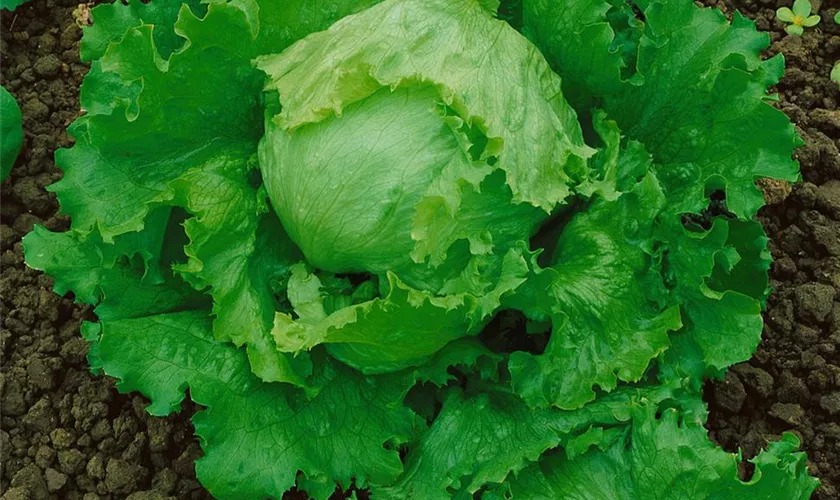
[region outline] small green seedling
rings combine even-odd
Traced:
[[[785,27],[785,31],[791,35],[802,35],[805,27],[814,27],[820,22],[821,18],[817,15],[811,15],[812,6],[809,0],[796,0],[793,5],[793,10],[786,7],[779,8],[776,13],[779,20],[789,24]]]

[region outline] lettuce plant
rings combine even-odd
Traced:
[[[22,116],[21,111],[15,99],[4,87],[0,87],[0,181],[5,180],[10,173],[19,154],[23,141]]]
[[[756,177],[796,180],[799,168],[790,155],[799,142],[787,118],[767,103],[766,89],[783,74],[783,58],[760,59],[770,39],[737,13],[731,24],[718,12],[698,8],[688,0],[578,1],[530,0],[501,7],[493,0],[189,1],[98,5],[80,51],[92,65],[80,94],[84,115],[69,128],[77,144],[55,155],[65,177],[52,187],[73,224],[64,234],[37,227],[24,241],[27,263],[54,276],[56,291],[95,306],[97,321],[83,324],[92,369],[118,378],[120,390],[146,394],[153,416],[177,411],[186,394],[205,408],[192,419],[206,455],[196,465],[200,480],[217,498],[279,498],[294,485],[318,499],[355,485],[377,499],[506,498],[808,498],[818,483],[807,474],[796,436],[785,435],[755,458],[752,478],[738,478],[739,456],[720,450],[706,437],[702,382],[749,358],[760,340],[762,306],[768,293],[766,236],[753,217],[763,202]]]

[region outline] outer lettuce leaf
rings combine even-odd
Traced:
[[[449,394],[432,426],[406,458],[406,471],[394,487],[375,489],[372,493],[374,498],[391,499],[423,498],[427,500],[468,499],[487,482],[502,482],[511,470],[519,470],[547,449],[557,445],[568,430],[561,416],[553,414],[548,410],[531,410],[517,396],[492,390],[469,398],[458,391]]]
[[[205,449],[205,456],[197,462],[197,474],[209,491],[220,498],[243,499],[278,497],[294,485],[297,469],[312,477],[325,476],[347,487],[353,477],[358,484],[391,482],[401,471],[402,466],[394,447],[409,438],[414,420],[412,413],[400,404],[406,388],[400,378],[368,380],[352,370],[326,360],[319,377],[325,379],[320,393],[312,401],[282,385],[263,383],[250,374],[246,357],[240,352],[213,339],[209,322],[203,313],[186,312],[131,320],[114,321],[104,327],[100,344],[106,372],[121,379],[120,390],[140,390],[158,405],[182,400],[184,388],[189,386],[192,399],[209,408],[193,417],[197,432]]]
[[[10,11],[14,11],[17,7],[25,3],[28,0],[2,0],[0,3],[0,8]]]
[[[29,266],[46,272],[55,279],[54,292],[63,295],[72,291],[78,301],[96,306],[94,310],[99,320],[106,321],[115,319],[140,318],[152,315],[188,309],[209,309],[209,299],[166,271],[166,263],[130,259],[127,255],[141,255],[144,251],[136,234],[118,237],[113,245],[104,243],[95,232],[83,238],[75,232],[53,233],[39,225],[22,240]],[[171,244],[174,237],[171,231],[160,230],[166,234],[164,241],[158,244]],[[151,219],[146,223],[151,227],[168,223],[167,217],[155,221]],[[144,241],[150,244],[156,240],[149,238]]]
[[[147,260],[143,257],[156,247],[179,244],[180,234],[171,230],[170,209],[158,209],[146,222],[147,230],[140,234],[131,234],[118,237],[113,245],[104,243],[96,232],[83,237],[76,232],[54,233],[38,226],[22,240],[29,266],[46,272],[55,279],[54,290],[58,295],[73,292],[76,300],[95,306],[95,313],[102,323],[117,319],[141,318],[153,315],[186,310],[209,310],[210,302],[207,296],[199,293],[184,282],[172,276],[167,269],[169,261]],[[92,343],[88,355],[91,371],[101,374],[103,362],[96,342],[101,332],[101,324],[84,322],[81,329],[83,337]],[[143,237],[151,234],[156,237]],[[166,230],[160,226],[169,226]]]
[[[522,352],[511,353],[509,366],[514,387],[531,406],[555,406],[565,409],[574,409],[595,398],[594,385],[606,391],[614,390],[619,380],[636,381],[640,379],[651,361],[668,347],[668,331],[681,327],[679,309],[655,302],[666,294],[658,270],[653,266],[649,255],[655,222],[665,199],[654,176],[649,174],[635,189],[612,202],[602,199],[595,200],[586,211],[573,218],[560,236],[552,267],[539,270],[520,295],[510,301],[511,305],[521,308],[538,319],[541,313],[549,315],[553,324],[552,335],[544,354],[538,355]]]
[[[735,12],[731,26],[718,10],[702,9],[682,0],[635,1],[644,14],[645,32],[637,44],[637,57],[631,58],[619,47],[631,26],[617,33],[608,21],[608,1],[524,0],[524,30],[544,52],[562,78],[566,97],[579,109],[588,110],[593,104],[605,110],[628,137],[640,141],[654,156],[667,197],[675,211],[698,212],[706,206],[705,188],[708,184],[725,188],[729,209],[740,217],[751,218],[764,201],[753,181],[758,177],[797,180],[798,164],[791,159],[792,150],[800,143],[788,118],[764,101],[767,86],[776,83],[784,70],[781,55],[762,62],[760,54],[769,44],[769,35],[755,31],[753,22]],[[635,72],[626,79],[621,78],[629,60],[635,60]]]
[[[484,254],[497,243],[492,222],[477,225],[469,219],[486,215],[488,202],[479,195],[480,207],[465,203],[464,189],[478,190],[481,181],[495,169],[503,171],[512,198],[502,194],[496,213],[521,218],[517,205],[525,203],[549,212],[570,194],[569,186],[581,175],[591,150],[584,145],[575,114],[562,97],[559,81],[536,49],[506,24],[492,18],[476,0],[443,1],[389,0],[304,39],[278,55],[258,58],[258,66],[269,75],[267,89],[278,94],[283,109],[266,123],[267,135],[261,150],[261,168],[281,219],[310,262],[332,272],[397,270],[412,263],[403,252],[400,261],[381,255],[380,239],[390,237],[392,246],[403,248],[419,241],[413,260],[430,257],[433,266],[443,262],[452,237],[469,239],[473,253]],[[338,242],[344,231],[377,235],[368,246],[348,248]],[[335,190],[336,180],[344,175],[352,194]],[[528,212],[519,229],[527,236],[534,224]],[[396,141],[382,130],[398,130],[408,137]],[[414,230],[409,233],[416,202],[422,197]],[[387,159],[394,163],[394,173],[383,167]],[[390,178],[396,175],[408,179],[402,184]],[[430,140],[433,146],[415,152]],[[388,224],[402,229],[395,234]],[[347,163],[335,162],[339,154]],[[358,133],[345,132],[358,126]]]
[[[674,409],[663,410],[661,417],[657,417],[655,406],[647,404],[634,408],[631,430],[604,453],[594,449],[579,457],[569,458],[561,453],[551,454],[510,481],[508,498],[588,500],[636,498],[680,499],[779,499],[807,499],[819,483],[807,475],[804,454],[795,452],[799,442],[792,434],[786,434],[780,443],[772,443],[768,449],[751,461],[757,465],[755,476],[747,483],[738,478],[738,456],[723,451],[710,442],[703,427],[696,422],[682,421]]]
[[[188,209],[195,217],[188,222],[189,261],[177,268],[186,280],[214,295],[217,338],[247,344],[255,372],[267,380],[282,380],[301,385],[310,368],[305,358],[294,360],[274,350],[270,335],[275,307],[268,284],[297,258],[275,220],[267,212],[264,196],[249,183],[257,141],[262,134],[262,112],[259,97],[263,77],[250,63],[264,44],[280,50],[307,33],[299,23],[279,14],[278,9],[301,9],[307,13],[306,26],[322,30],[334,20],[360,7],[354,2],[333,2],[329,8],[312,8],[293,1],[261,10],[252,2],[174,8],[173,2],[133,3],[129,5],[102,5],[93,12],[100,20],[86,30],[84,57],[97,58],[82,88],[82,105],[89,111],[69,129],[77,139],[75,147],[57,152],[57,162],[65,172],[64,178],[52,187],[81,239],[94,227],[107,244],[124,234],[140,234],[148,214],[160,206],[177,205]],[[275,15],[267,30],[260,30],[260,15]],[[145,228],[144,237],[153,237],[154,228]],[[118,258],[120,250],[111,249],[111,260]],[[284,29],[284,18],[295,27]],[[93,247],[79,252],[99,252]]]
[[[594,426],[603,434],[609,435],[624,428],[640,401],[656,404],[669,400],[684,407],[687,415],[699,417],[706,414],[701,402],[693,397],[686,398],[685,394],[671,386],[646,387],[638,389],[623,388],[574,411],[529,408],[521,399],[504,386],[476,382],[470,395],[455,389],[448,392],[442,408],[430,429],[422,435],[417,447],[410,447],[406,462],[406,470],[394,486],[372,489],[373,498],[392,499],[472,499],[474,493],[488,484],[499,483],[521,470],[537,459],[542,452],[558,445],[567,447]]]
[[[242,9],[246,14],[251,25],[255,51],[260,54],[276,53],[308,35],[325,29],[335,22],[346,16],[359,12],[380,2],[382,0],[334,0],[327,2],[313,2],[309,0],[285,0],[281,2],[250,0],[207,0],[207,3],[221,3],[228,2]]]
[[[622,137],[621,132],[615,122],[609,119],[603,111],[598,110],[593,113],[592,120],[592,126],[602,143],[602,147],[590,161],[590,168],[587,179],[576,188],[576,193],[586,197],[596,194],[608,201],[615,201],[621,194],[632,190],[638,181],[647,174],[652,167],[652,163],[650,155],[640,143]]]
[[[768,44],[767,35],[756,33],[751,22],[736,14],[730,26],[720,13],[674,0],[636,2],[643,13],[643,26],[622,5],[600,1],[580,2],[528,0],[524,1],[524,30],[542,49],[564,80],[564,92],[578,109],[587,110],[594,105],[602,108],[629,138],[639,141],[655,157],[655,170],[665,190],[669,215],[662,215],[655,240],[672,303],[681,305],[685,326],[677,335],[660,368],[662,377],[691,379],[689,383],[699,387],[704,376],[719,374],[726,366],[750,358],[761,336],[760,306],[766,298],[766,243],[756,226],[738,222],[730,242],[728,223],[718,219],[710,232],[689,234],[679,222],[682,212],[699,212],[707,206],[706,188],[724,188],[728,209],[742,217],[752,217],[763,201],[752,181],[759,176],[796,179],[796,163],[790,159],[792,150],[799,142],[788,119],[764,102],[766,87],[779,79],[783,66],[781,56],[762,62],[759,55]],[[594,124],[598,130],[600,119],[597,115]]]
[[[249,178],[256,167],[250,161],[244,162],[236,158],[217,157],[211,162],[188,172],[170,184],[176,194],[175,203],[195,215],[183,224],[191,243],[184,248],[188,261],[173,268],[197,290],[208,289],[214,300],[214,332],[219,341],[231,341],[238,346],[246,343],[254,372],[266,381],[286,381],[303,387],[311,369],[306,358],[295,360],[276,351],[269,333],[273,324],[275,304],[271,282],[280,279],[301,257],[266,204],[264,194],[249,184]]]
[[[477,339],[472,337],[468,337],[455,340],[436,353],[429,361],[422,366],[412,370],[418,382],[431,384],[439,388],[443,388],[449,384],[458,380],[460,374],[468,373],[475,376],[484,381],[498,382],[500,378],[500,364],[504,358],[503,354],[492,352]]]
[[[516,246],[520,241],[526,241],[545,217],[545,212],[531,205],[523,203],[511,206],[512,192],[505,182],[505,175],[501,170],[496,170],[476,184],[463,183],[460,187],[458,207],[454,211],[450,203],[452,199],[440,182],[432,189],[441,189],[439,195],[428,194],[418,206],[412,233],[415,244],[411,256],[417,263],[428,259],[433,266],[441,265],[457,251],[453,247],[459,241],[468,241],[470,253],[474,255],[486,255]]]
[[[166,60],[161,59],[152,42],[152,26],[146,25],[129,29],[119,43],[110,45],[100,61],[102,71],[89,76],[84,85],[100,92],[87,99],[104,101],[100,107],[107,113],[85,115],[75,122],[69,131],[77,138],[73,149],[57,151],[56,161],[65,171],[64,178],[50,188],[57,193],[64,213],[71,215],[74,229],[85,230],[96,226],[107,243],[117,235],[142,229],[145,216],[153,205],[168,204],[175,195],[169,184],[190,169],[217,158],[239,155],[244,162],[248,156],[242,153],[253,147],[260,134],[259,112],[254,97],[258,92],[259,80],[254,73],[238,71],[252,56],[249,46],[237,34],[249,28],[241,11],[227,5],[212,5],[204,19],[197,18],[185,7],[175,27],[188,39],[208,39],[208,33],[225,33],[224,37],[216,36],[206,43],[192,43]],[[134,82],[140,85],[142,92],[115,99],[113,95],[99,87],[106,76],[112,80],[116,74],[126,84]],[[221,62],[208,65],[208,59]]]
[[[750,498],[761,500],[772,500],[777,498],[808,499],[819,484],[819,480],[807,475],[807,458],[804,452],[799,452],[800,439],[794,433],[784,433],[779,441],[770,442],[765,450],[749,461],[756,466],[752,478],[748,481],[732,480],[723,482],[709,497],[716,500]]]
[[[70,275],[74,291],[94,290],[86,299],[97,305],[95,311],[101,323],[85,325],[86,336],[93,342],[91,365],[118,379],[120,391],[141,391],[153,401],[147,409],[152,415],[165,415],[178,409],[188,386],[193,400],[209,408],[193,417],[206,454],[196,467],[201,482],[218,498],[278,498],[295,484],[295,473],[299,469],[311,477],[324,477],[347,487],[354,476],[358,484],[392,482],[403,469],[394,447],[414,433],[415,418],[400,402],[418,374],[411,373],[372,380],[321,355],[314,376],[321,390],[312,400],[286,384],[267,384],[252,376],[245,353],[213,339],[207,298],[172,276],[159,285],[143,282],[144,270],[125,259],[111,261],[114,246],[98,242],[80,242],[74,233],[52,233],[40,228],[25,239],[25,246],[51,250],[32,254],[31,261],[57,277],[57,290],[65,291],[72,284],[62,273],[71,268],[91,270],[86,274]],[[118,247],[125,238],[120,236],[115,243]]]
[[[184,39],[177,35],[174,29],[174,25],[183,5],[187,5],[195,14],[202,15],[205,9],[199,0],[167,1],[160,0],[146,3],[139,0],[133,0],[129,3],[117,2],[98,5],[91,10],[93,25],[86,28],[80,47],[80,56],[82,61],[90,61],[99,59],[104,55],[110,43],[118,42],[129,29],[147,25],[154,26],[153,32],[155,47],[158,53],[165,59],[174,51],[184,45]]]
[[[719,376],[726,367],[750,358],[760,341],[763,323],[760,313],[767,291],[766,285],[769,257],[766,252],[766,239],[757,222],[731,222],[718,218],[706,232],[695,232],[685,228],[675,216],[663,217],[657,237],[667,251],[662,257],[664,277],[670,289],[671,299],[681,305],[685,327],[674,335],[675,344],[663,357],[660,376],[665,379],[682,378],[699,388],[706,376]],[[730,267],[724,260],[725,255],[733,256],[739,261]]]
[[[15,99],[4,87],[0,87],[0,183],[7,178],[19,154],[23,141],[22,117],[20,109]]]
[[[707,285],[714,290],[722,292],[728,290],[738,291],[742,294],[758,300],[764,305],[770,293],[768,273],[772,260],[768,247],[769,239],[764,232],[762,225],[756,221],[748,221],[730,220],[729,225],[730,230],[727,241],[727,246],[735,256],[731,262],[724,261],[722,254],[718,254],[718,260],[711,276],[707,281]]]

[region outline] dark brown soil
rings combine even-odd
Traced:
[[[67,228],[67,219],[55,215],[58,203],[43,188],[60,177],[53,162],[53,150],[71,143],[63,130],[78,113],[78,86],[87,68],[78,62],[79,30],[72,14],[79,0],[36,0],[13,13],[3,12],[0,81],[19,101],[24,114],[25,146],[11,177],[2,186],[0,213],[0,317],[0,384],[2,412],[0,436],[0,491],[5,499],[201,499],[210,497],[195,480],[193,460],[201,454],[188,418],[193,408],[166,419],[147,417],[142,397],[117,394],[112,379],[90,376],[85,357],[87,346],[78,333],[80,320],[90,314],[68,299],[52,295],[50,280],[24,266],[19,239],[38,223],[53,229]],[[840,497],[840,287],[840,94],[827,78],[834,60],[840,58],[840,29],[831,22],[840,0],[822,2],[820,27],[800,37],[785,37],[773,15],[778,0],[727,0],[724,10],[736,8],[757,19],[759,28],[775,32],[772,52],[785,52],[790,70],[780,86],[781,108],[796,122],[807,145],[799,151],[805,182],[790,189],[774,183],[764,187],[775,203],[761,211],[776,261],[771,271],[775,292],[768,305],[764,340],[754,360],[734,368],[725,381],[708,387],[712,436],[731,451],[741,446],[750,457],[770,439],[790,428],[800,433],[822,486],[815,498],[826,500]]]

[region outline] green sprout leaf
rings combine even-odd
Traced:
[[[793,6],[793,12],[794,16],[798,16],[802,18],[805,18],[810,15],[812,10],[812,6],[809,0],[795,0]]]
[[[809,0],[796,0],[793,5],[793,10],[786,7],[779,8],[776,12],[777,18],[781,21],[789,24],[785,27],[785,31],[791,35],[801,36],[804,32],[804,28],[816,26],[820,22],[821,17],[817,15],[811,15],[812,7]]]

